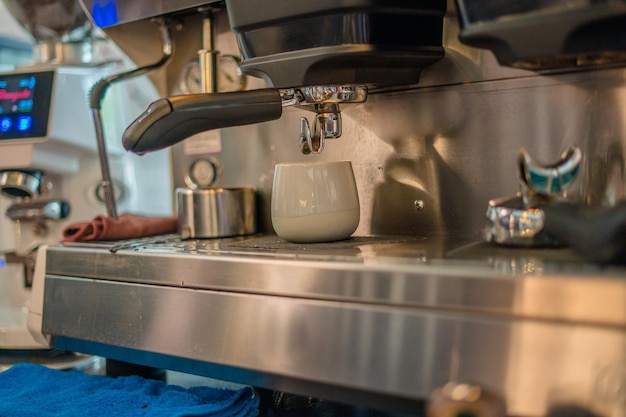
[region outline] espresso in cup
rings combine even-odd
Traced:
[[[357,228],[360,217],[360,209],[357,188],[350,160],[325,162],[285,163],[277,164],[275,168],[271,202],[271,216],[274,229],[278,236],[291,242],[302,243],[328,242],[345,239],[351,236]]]

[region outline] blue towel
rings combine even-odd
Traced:
[[[193,387],[188,389],[134,376],[113,378],[104,376],[86,374],[74,371],[62,371],[50,369],[39,365],[25,363],[16,365],[0,373],[0,417],[50,417],[54,416],[73,417],[115,417],[138,416],[171,417],[194,416],[221,417],[249,417],[256,416],[258,412],[258,400],[249,386],[236,390],[208,387]]]

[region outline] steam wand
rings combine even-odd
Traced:
[[[173,51],[172,39],[170,30],[163,19],[155,19],[160,26],[160,30],[163,44],[162,52],[163,54],[159,61],[142,67],[109,76],[100,80],[93,85],[89,94],[89,101],[95,128],[102,179],[101,183],[104,193],[107,211],[107,215],[112,218],[116,219],[118,215],[107,155],[101,112],[102,103],[109,87],[114,83],[142,75],[152,70],[157,69],[165,65],[169,60]]]

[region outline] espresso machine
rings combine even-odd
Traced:
[[[622,1],[532,1],[528,2],[440,1],[269,1],[260,6],[247,0],[118,2],[82,0],[85,12],[138,66],[150,61],[164,47],[158,30],[163,21],[171,28],[174,52],[167,66],[148,74],[159,94],[126,128],[120,140],[125,149],[144,158],[161,149],[171,149],[174,187],[253,187],[257,195],[257,235],[206,239],[183,237],[171,240],[49,246],[36,263],[31,331],[51,346],[252,385],[262,394],[270,389],[275,413],[287,412],[286,398],[300,399],[301,413],[325,415],[324,404],[342,404],[337,415],[357,415],[363,406],[375,413],[438,416],[623,416],[626,402],[626,317],[623,303],[626,287],[620,253],[601,260],[565,241],[534,241],[544,229],[551,208],[567,203],[595,209],[592,217],[556,212],[588,247],[603,246],[590,231],[601,229],[592,220],[611,218],[609,231],[623,231],[617,212],[626,193],[624,162],[626,75],[623,59],[625,6]],[[339,159],[352,161],[360,202],[360,224],[351,239],[331,243],[293,244],[274,235],[269,212],[273,173],[276,163]],[[501,196],[512,196],[521,206],[502,203]]]
[[[52,349],[36,341],[28,331],[26,322],[30,303],[33,271],[38,248],[61,241],[63,229],[71,223],[89,220],[104,210],[104,206],[94,126],[87,100],[91,88],[99,79],[130,65],[127,58],[99,33],[89,21],[77,2],[7,1],[3,4],[16,20],[34,38],[33,60],[16,66],[11,71],[0,73],[0,206],[2,221],[0,282],[2,297],[0,305],[0,353],[3,367],[25,360],[63,368],[96,365],[92,357]],[[123,211],[146,210],[153,213],[168,214],[172,211],[168,182],[169,157],[165,155],[138,162],[124,156],[114,140],[137,111],[157,96],[151,84],[147,81],[129,86],[130,94],[114,90],[104,105],[108,136],[111,142],[109,157],[114,168],[117,197]],[[142,175],[155,177],[149,164],[162,164],[162,182],[157,189],[137,177]]]

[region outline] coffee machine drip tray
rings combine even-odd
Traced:
[[[172,237],[107,244],[78,243],[48,247],[42,329],[55,347],[330,400],[360,404],[391,411],[416,414],[437,390],[451,381],[470,381],[507,403],[507,415],[546,416],[555,392],[567,388],[566,401],[582,402],[602,375],[626,370],[626,281],[624,268],[589,264],[567,249],[507,249],[462,238],[356,237],[334,243],[292,244],[270,234],[226,239],[182,240]]]

